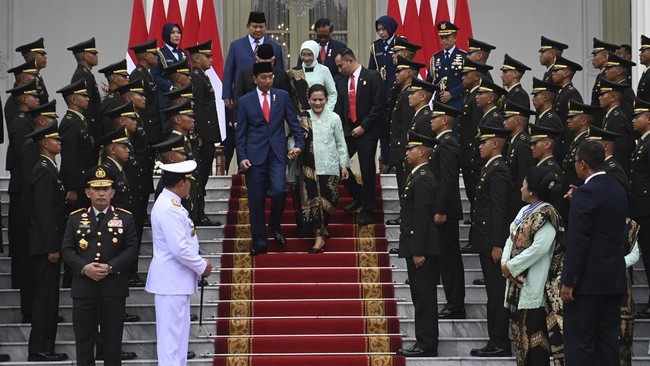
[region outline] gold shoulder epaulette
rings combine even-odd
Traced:
[[[179,207],[182,205],[175,199],[173,199],[171,200],[173,205]]]
[[[86,210],[86,208],[81,208],[79,209],[74,211],[69,214],[69,216],[74,215]]]
[[[133,214],[129,211],[125,209],[119,207],[115,207],[116,210],[126,213],[130,215],[131,215]]]

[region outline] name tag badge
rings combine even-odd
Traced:
[[[110,220],[107,225],[109,226],[107,227],[112,227],[119,228],[123,227],[123,225],[122,220]]]

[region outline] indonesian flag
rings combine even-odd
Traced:
[[[150,23],[148,36],[147,40],[157,39],[157,46],[160,47],[165,45],[164,41],[162,38],[162,30],[166,22],[166,15],[164,5],[164,0],[154,0]]]
[[[183,30],[180,45],[182,49],[186,49],[188,46],[192,46],[197,44],[199,29],[200,20],[199,15],[198,9],[197,0],[188,0],[185,15],[183,26]]]
[[[206,73],[210,80],[214,90],[218,116],[220,124],[220,129],[222,138],[226,137],[226,124],[225,107],[221,97],[222,91],[223,68],[224,64],[215,10],[213,1],[203,1],[203,5],[201,15],[201,19],[199,27],[197,43],[204,42],[208,40],[212,40],[212,49],[213,65]]]
[[[404,35],[408,38],[409,42],[418,45],[423,45],[422,32],[420,26],[420,22],[418,14],[418,10],[416,0],[408,0],[404,22],[405,33]],[[414,61],[425,64],[426,65],[428,61],[425,58],[424,52],[417,52],[415,58],[414,56]]]
[[[405,33],[403,25],[403,21],[400,9],[399,0],[389,0],[388,4],[387,15],[393,18],[397,23],[397,29],[395,33],[399,35],[404,35]]]
[[[469,7],[467,0],[457,0],[454,24],[461,29],[458,32],[456,44],[461,48],[467,50],[468,46],[468,38],[473,37],[472,26]]]
[[[135,69],[137,62],[135,55],[129,48],[147,40],[148,33],[147,28],[145,15],[142,0],[134,0],[133,5],[132,16],[128,46],[126,54],[127,66],[129,73]]]
[[[428,63],[433,54],[440,50],[441,46],[433,20],[432,8],[429,0],[422,0],[419,12],[419,17],[420,27],[423,34],[430,35],[423,38],[422,50],[421,51],[425,60],[424,64],[427,66],[421,74],[422,78],[425,79],[429,68]],[[442,2],[447,0],[438,0]]]
[[[175,23],[182,27],[184,23],[183,24],[180,7],[178,0],[169,0],[168,10],[166,20],[165,24],[166,23]],[[161,35],[157,36],[161,38]]]

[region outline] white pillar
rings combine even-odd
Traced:
[[[632,50],[632,61],[639,63],[638,55],[638,51],[640,47],[640,39],[641,35],[645,35],[650,36],[650,24],[646,20],[650,18],[650,5],[644,0],[632,0],[631,5],[631,13],[632,17],[631,22],[631,32],[632,40],[631,44]],[[632,86],[635,90],[641,74],[646,68],[642,65],[639,66],[632,69]]]

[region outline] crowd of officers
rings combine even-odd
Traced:
[[[109,277],[115,280],[102,282],[102,288],[75,289],[74,280],[80,271],[61,254],[67,218],[77,218],[78,238],[74,238],[74,246],[90,255],[88,261],[110,263],[119,253],[110,249],[130,238],[130,231],[134,226],[139,251],[144,226],[148,224],[147,209],[151,193],[159,194],[163,186],[154,187],[154,162],[172,163],[194,158],[198,164],[193,174],[191,193],[183,203],[196,225],[222,225],[209,219],[204,211],[205,186],[212,167],[216,143],[221,141],[214,91],[206,72],[211,66],[211,40],[190,47],[173,62],[160,62],[163,55],[153,39],[131,47],[139,63],[130,74],[125,59],[98,70],[107,78],[108,89],[103,99],[92,71],[98,64],[98,51],[93,38],[68,48],[77,63],[70,83],[57,91],[65,101],[67,110],[59,122],[56,101],[51,99],[40,72],[48,63],[43,38],[16,48],[23,56],[26,62],[9,70],[15,77],[16,81],[5,104],[4,113],[8,134],[7,168],[10,172],[8,225],[12,288],[20,289],[22,322],[33,325],[29,340],[29,361],[58,361],[67,359],[67,354],[54,352],[57,322],[64,321],[58,314],[61,258],[64,262],[63,288],[72,286],[72,299],[118,292],[119,297],[128,296],[128,287],[144,287],[144,282],[138,275],[138,260],[132,260]],[[91,204],[87,174],[109,176],[115,190],[108,215],[115,215],[94,237],[90,230],[91,224],[88,220]],[[113,319],[118,308],[120,321],[137,322],[140,317],[125,312],[123,307],[111,306],[101,310]],[[154,75],[172,84],[163,94],[154,80]],[[132,352],[122,352],[121,358],[128,359],[138,356]],[[103,238],[112,239],[101,248],[102,229],[107,229]],[[125,215],[135,223],[126,227]],[[97,358],[102,358],[102,350],[98,345]],[[208,154],[198,153],[202,147]],[[118,289],[129,282],[126,289]],[[55,162],[60,154],[60,165]]]

